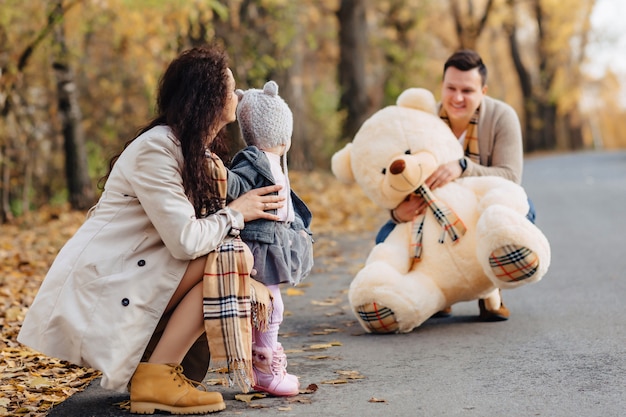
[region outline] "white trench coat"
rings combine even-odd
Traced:
[[[181,174],[183,160],[180,144],[168,127],[158,126],[138,137],[122,154],[116,163],[98,203],[78,231],[63,247],[49,270],[35,299],[27,314],[17,340],[47,355],[103,371],[101,385],[105,388],[124,392],[170,299],[178,285],[190,260],[207,254],[225,239],[231,227],[243,228],[243,218],[241,214],[227,208],[207,218],[196,219],[193,207],[185,194]]]

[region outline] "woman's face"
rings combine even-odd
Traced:
[[[222,127],[236,120],[236,110],[238,103],[238,97],[235,92],[235,82],[234,77],[231,70],[227,68],[227,83],[228,89],[226,103],[221,116]]]

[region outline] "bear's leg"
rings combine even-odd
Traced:
[[[541,231],[526,218],[510,208],[500,205],[487,207],[481,215],[477,224],[477,257],[487,277],[499,288],[515,288],[522,285],[538,281],[545,275],[550,263],[550,247],[548,241]]]
[[[409,332],[421,324],[438,311],[446,307],[446,300],[442,292],[432,279],[421,273],[413,271],[403,275],[383,261],[377,261],[368,264],[358,273],[350,285],[349,294],[350,305],[363,328],[369,333],[386,333]]]

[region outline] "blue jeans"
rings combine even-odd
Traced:
[[[375,241],[376,244],[382,243],[387,237],[395,227],[395,223],[389,219],[380,229],[376,236]],[[529,210],[526,216],[526,218],[534,224],[535,224],[536,214],[535,208],[532,200],[528,199],[529,206]]]

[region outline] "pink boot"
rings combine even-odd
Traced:
[[[255,379],[254,389],[266,392],[276,396],[291,396],[299,394],[299,382],[296,376],[288,374],[286,371],[287,360],[282,347],[279,343],[274,351],[270,348],[253,345],[252,352],[253,368]]]

